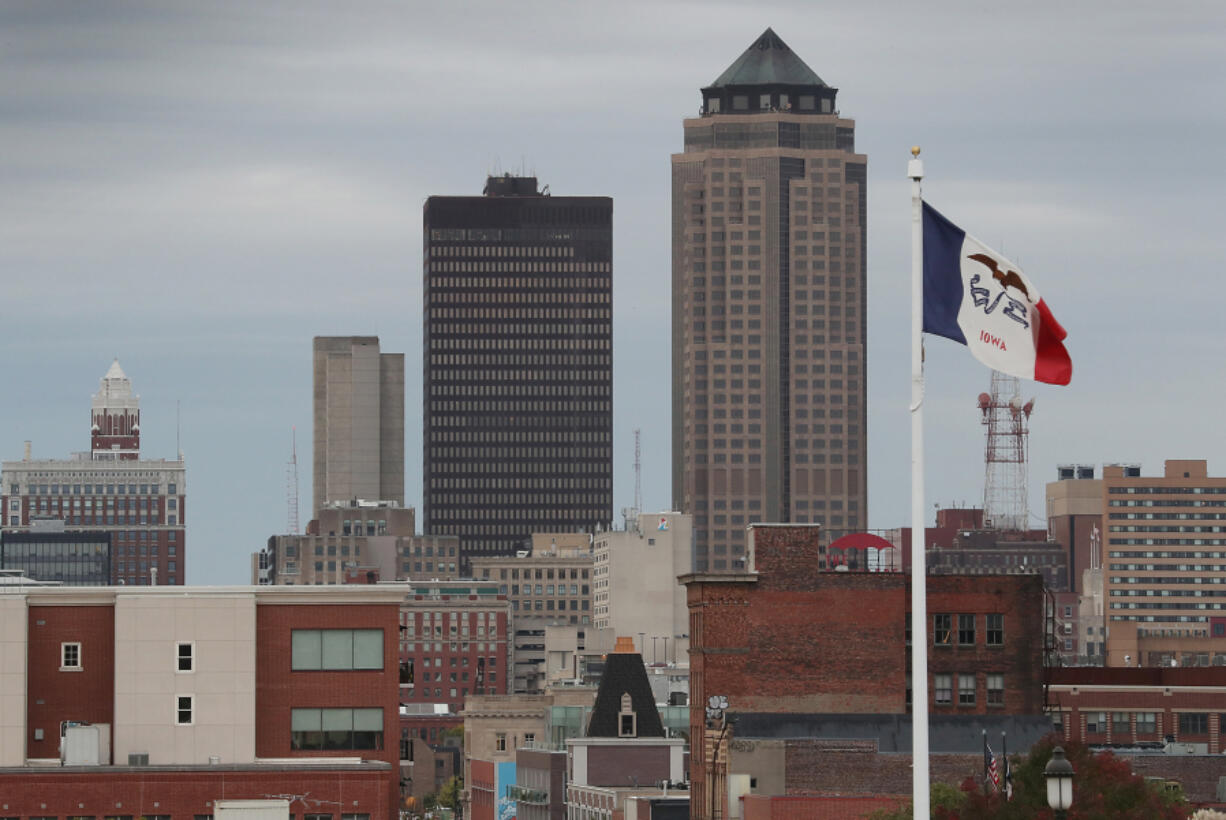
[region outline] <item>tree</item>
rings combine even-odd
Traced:
[[[1068,820],[1186,820],[1189,810],[1179,794],[1172,794],[1132,773],[1128,763],[1109,752],[1093,753],[1081,743],[1064,744],[1067,759],[1073,764],[1075,772],[1073,805],[1068,812]],[[960,801],[950,797],[951,786],[933,783],[931,791],[932,803],[931,815],[934,820],[1052,820],[1054,814],[1047,804],[1044,771],[1056,744],[1054,735],[1034,745],[1025,758],[1013,758],[1013,800],[1006,800],[1002,792],[990,791],[985,795],[979,778],[969,777],[962,783]],[[913,817],[911,805],[892,812],[878,812],[870,816],[871,820],[902,820]]]
[[[452,776],[443,786],[439,791],[437,797],[437,804],[443,807],[455,810],[459,804],[464,781],[458,776]]]
[[[1073,805],[1068,812],[1068,820],[1185,820],[1188,815],[1187,807],[1178,795],[1172,795],[1132,772],[1128,762],[1107,751],[1095,753],[1079,742],[1064,744],[1065,753],[1075,770]],[[962,784],[968,800],[959,814],[953,816],[960,820],[1050,820],[1053,814],[1047,803],[1044,770],[1057,743],[1053,735],[1033,746],[1026,758],[1013,763],[1013,800],[1006,801],[1002,792],[991,791],[985,795],[973,777]]]

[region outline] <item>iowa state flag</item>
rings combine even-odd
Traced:
[[[1012,262],[971,237],[934,209],[923,202],[923,331],[967,345],[974,356],[987,366],[1006,374],[1064,386],[1071,381],[1072,362],[1062,342],[1067,335],[1041,298],[1036,288]]]

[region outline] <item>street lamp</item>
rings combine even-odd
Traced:
[[[1044,771],[1047,787],[1047,797],[1049,805],[1055,812],[1055,817],[1061,820],[1067,817],[1067,811],[1073,801],[1073,780],[1075,772],[1072,765],[1066,758],[1065,753],[1062,747],[1056,746],[1051,758]]]

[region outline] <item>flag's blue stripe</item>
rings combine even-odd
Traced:
[[[923,206],[923,332],[945,337],[965,345],[967,340],[956,320],[963,298],[963,290],[960,260],[965,233],[925,202]]]

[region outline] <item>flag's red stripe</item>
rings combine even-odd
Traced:
[[[1067,334],[1063,328],[1054,318],[1044,300],[1040,299],[1037,306],[1040,318],[1036,347],[1035,380],[1046,383],[1061,385],[1068,385],[1071,379],[1072,369],[1071,359],[1062,342]]]

